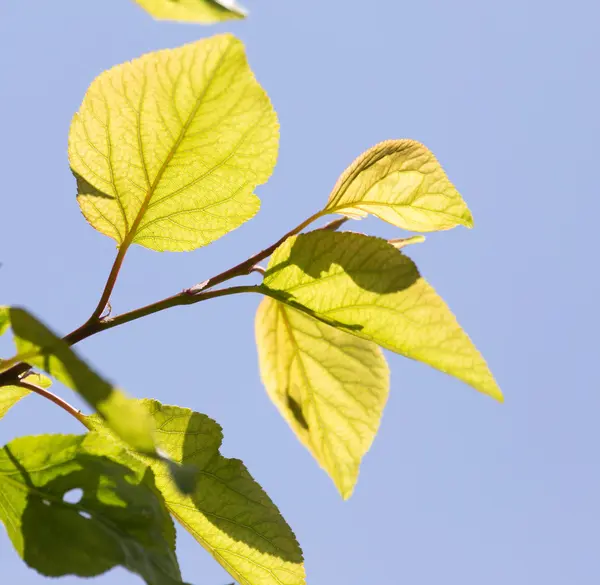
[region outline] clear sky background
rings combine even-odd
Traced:
[[[78,347],[99,369],[135,395],[186,406],[213,417],[225,428],[224,454],[242,459],[283,512],[304,548],[309,585],[440,585],[594,585],[600,582],[600,424],[598,226],[599,217],[600,53],[600,8],[596,1],[374,0],[247,1],[252,13],[248,21],[207,27],[155,22],[130,0],[67,1],[0,0],[0,165],[1,171],[0,304],[23,304],[64,334],[83,322],[94,307],[115,253],[114,242],[94,231],[80,215],[66,153],[69,124],[91,80],[103,70],[152,50],[173,47],[222,31],[232,31],[245,41],[252,67],[274,102],[282,125],[280,162],[271,181],[257,191],[264,204],[257,218],[211,246],[188,254],[163,254],[131,248],[112,302],[118,312],[167,296],[227,268],[270,243],[323,205],[338,175],[360,153],[382,139],[408,137],[422,141],[434,151],[472,209],[477,227],[435,234],[408,252],[449,304],[488,360],[507,398],[504,406],[425,366],[389,353],[393,385],[380,432],[364,462],[356,494],[346,503],[271,405],[259,380],[253,328],[257,296],[232,297],[162,313],[87,340]],[[81,431],[66,414],[34,395],[15,408],[0,424],[2,444],[20,434]],[[180,533],[178,548],[184,578],[195,585],[226,585],[228,576],[187,534]],[[2,530],[0,534],[0,582],[36,585],[47,581],[23,565]],[[107,585],[137,583],[138,578],[120,569],[93,581]],[[371,219],[351,227],[390,236],[399,232]]]

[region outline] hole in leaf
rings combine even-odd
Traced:
[[[87,512],[83,511],[79,511],[78,514],[82,517],[89,520],[92,518],[91,514],[90,514]]]
[[[83,496],[83,490],[79,488],[75,488],[65,493],[63,497],[63,501],[70,504],[76,504],[80,502]]]

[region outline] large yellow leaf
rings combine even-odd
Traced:
[[[320,230],[287,239],[273,254],[264,281],[263,292],[328,323],[410,358],[426,363],[471,385],[476,389],[501,401],[502,394],[482,356],[458,323],[449,308],[435,291],[420,275],[414,263],[391,244],[382,239],[349,232],[337,233]]]
[[[470,212],[461,196],[449,180],[432,152],[420,143],[410,140],[389,140],[376,145],[357,158],[340,177],[334,188],[324,211],[328,213],[338,213],[354,217],[360,217],[372,214],[395,226],[411,231],[426,232],[450,229],[458,225],[472,227],[473,220]]]
[[[277,157],[279,131],[276,115],[267,96],[255,79],[247,63],[242,43],[231,35],[220,35],[176,49],[151,53],[103,73],[92,83],[72,124],[69,139],[69,155],[72,169],[78,180],[78,201],[87,220],[98,230],[116,240],[120,247],[135,243],[160,251],[191,250],[212,242],[254,216],[261,204],[252,191],[271,176]]]
[[[370,447],[377,432],[389,389],[389,370],[382,352],[377,345],[330,326],[271,298],[265,298],[259,307],[256,318],[256,334],[261,376],[270,397],[300,440],[331,477],[343,498],[347,499],[352,493],[357,480],[361,459]]]

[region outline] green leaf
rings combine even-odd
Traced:
[[[10,385],[8,386],[0,386],[0,418],[1,420],[14,405],[32,391],[18,386]],[[30,372],[23,379],[23,380],[41,387],[45,389],[49,388],[52,384],[51,380],[44,376],[38,373]],[[4,334],[11,326],[10,311],[10,307],[6,306],[0,306],[0,336]],[[0,371],[4,369],[0,364]],[[0,360],[1,365],[4,360]]]
[[[0,420],[4,417],[8,411],[13,406],[23,398],[28,395],[31,391],[23,387],[11,385],[12,386],[4,386],[0,387]],[[40,374],[34,373],[30,373],[22,379],[24,381],[46,389],[50,387],[52,383],[50,379]]]
[[[263,292],[329,323],[405,356],[428,364],[465,382],[480,391],[501,401],[502,395],[485,361],[461,327],[447,306],[430,285],[421,277],[414,263],[385,240],[349,232],[316,231],[287,239],[273,254],[264,281]]]
[[[210,243],[252,218],[261,205],[253,190],[271,176],[277,157],[279,134],[277,118],[268,98],[249,68],[242,43],[230,34],[217,36],[175,49],[152,53],[104,72],[92,83],[72,124],[69,139],[69,159],[78,182],[78,200],[84,215],[94,228],[116,240],[120,247],[135,243],[159,251],[177,251],[192,250]]]
[[[169,511],[196,540],[242,585],[303,585],[305,581],[302,553],[294,535],[277,508],[239,460],[226,458],[218,452],[223,439],[221,427],[208,417],[180,407],[163,405],[154,400],[143,400],[142,404],[155,420],[157,429],[157,443],[160,449],[174,461],[195,466],[199,471],[195,492],[187,496],[182,494],[172,482],[163,463],[136,455],[155,471],[157,487],[163,495]],[[107,432],[97,417],[88,417],[89,425],[100,432]]]
[[[0,450],[0,516],[15,548],[27,564],[45,576],[56,577],[67,575],[90,577],[98,575],[120,565],[141,576],[150,585],[181,585],[181,577],[174,552],[175,532],[163,500],[155,486],[151,470],[143,468],[137,471],[118,462],[119,450],[112,442],[96,435],[80,436],[51,435],[16,439]],[[81,497],[77,502],[77,494],[71,490],[80,490]]]
[[[380,348],[373,343],[359,338],[323,323],[303,313],[270,298],[264,298],[258,310],[256,320],[256,335],[261,375],[269,395],[284,418],[301,441],[330,476],[344,499],[350,498],[357,480],[361,459],[370,447],[378,430],[389,389],[389,370]]]
[[[352,217],[363,217],[370,213],[393,225],[411,231],[426,232],[450,229],[458,225],[473,227],[472,216],[461,196],[449,180],[432,152],[420,143],[410,140],[389,140],[376,145],[357,158],[340,177],[331,194],[324,212],[338,213]]]
[[[240,19],[246,17],[246,11],[236,0],[134,0],[141,6],[157,19],[161,19],[203,23],[207,24],[232,19]]]
[[[99,413],[104,417],[108,425],[125,441],[138,450],[145,453],[155,453],[152,433],[153,429],[152,422],[137,401],[130,399],[91,369],[65,342],[29,313],[22,309],[10,308],[11,324],[17,347],[18,356],[9,362],[23,361],[39,368],[77,392]]]

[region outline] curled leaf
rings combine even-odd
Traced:
[[[441,166],[431,151],[421,144],[411,140],[389,140],[376,145],[357,158],[339,178],[324,209],[324,213],[339,213],[356,219],[371,214],[393,225],[410,231],[427,232],[450,229],[458,225],[473,227],[472,216],[463,199],[449,180]]]

